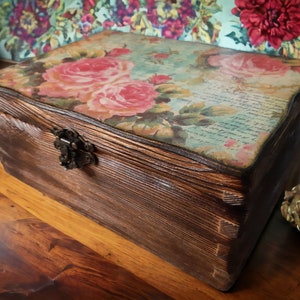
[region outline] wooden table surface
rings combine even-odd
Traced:
[[[7,174],[0,164],[0,299],[40,299],[47,300],[74,299],[78,300],[119,299],[189,299],[193,300],[204,299],[289,299],[300,300],[300,233],[283,220],[277,207],[245,269],[233,289],[226,293],[218,291],[181,271],[148,252],[84,217],[33,189]]]

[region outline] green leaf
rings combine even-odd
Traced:
[[[131,122],[134,123],[137,121],[137,116],[130,117],[118,116],[114,116],[110,118],[105,120],[105,123],[114,127],[115,127],[119,124],[126,122],[127,123]]]
[[[179,111],[180,114],[190,113],[194,113],[201,112],[205,105],[204,101],[199,103],[195,103],[191,105],[182,107]]]
[[[174,126],[170,127],[167,127],[159,129],[155,135],[155,138],[160,141],[170,144],[181,146],[185,145],[188,135],[186,131],[179,126]]]
[[[172,129],[174,133],[174,138],[172,139],[172,143],[179,146],[181,145],[185,145],[186,141],[187,137],[188,139],[188,134],[185,130],[178,126],[173,126]]]
[[[73,99],[55,98],[46,98],[43,102],[60,108],[68,110],[72,110],[75,106],[81,104],[79,103],[82,103],[77,100]]]
[[[241,33],[240,41],[243,45],[247,46],[245,45],[250,44],[249,40],[248,33],[247,29],[243,27],[241,27],[240,31]]]
[[[171,101],[171,100],[167,95],[161,94],[159,96],[155,98],[155,102],[158,103],[158,104],[164,102],[162,103],[167,103]]]
[[[232,31],[232,32],[226,35],[224,35],[232,39],[235,43],[236,44],[237,44],[241,43],[240,39],[237,37],[236,32]]]
[[[215,121],[211,119],[206,118],[204,119],[199,121],[197,125],[198,126],[209,126],[215,123]]]
[[[202,110],[202,114],[206,116],[219,116],[235,114],[237,111],[236,109],[228,106],[220,105],[214,105],[216,106],[211,106]]]
[[[165,103],[157,103],[159,104],[155,104],[152,108],[147,111],[147,112],[152,113],[156,113],[160,114],[162,113],[169,112],[171,109],[169,105]]]
[[[180,114],[174,117],[174,120],[177,124],[185,126],[193,125],[197,125],[205,119],[205,118],[202,114],[196,113],[182,113],[184,114]]]

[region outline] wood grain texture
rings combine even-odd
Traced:
[[[249,262],[235,286],[227,293],[219,292],[121,237],[44,195],[4,172],[0,167],[0,260],[1,264],[0,281],[0,300],[17,299],[43,300],[64,299],[124,299],[118,290],[135,285],[131,299],[168,299],[167,297],[180,300],[216,299],[223,300],[281,299],[296,300],[300,299],[300,258],[299,254],[300,242],[299,233],[282,219],[278,206]]]
[[[1,107],[0,122],[0,138],[2,142],[0,150],[0,158],[6,170],[11,174],[94,221],[101,224],[193,275],[222,290],[228,289],[235,281],[247,260],[276,202],[283,190],[293,163],[287,154],[283,160],[282,153],[295,153],[299,146],[288,133],[277,145],[275,153],[257,161],[261,168],[247,174],[242,174],[238,171],[224,168],[213,162],[209,164],[195,158],[184,155],[161,143],[147,141],[115,130],[74,113],[36,103],[15,93],[2,91],[0,102]],[[72,127],[97,146],[98,165],[82,170],[73,170],[66,172],[58,163],[59,152],[53,147],[54,136],[51,132],[53,127],[64,128]],[[289,122],[294,134],[300,132],[298,123],[292,117]]]
[[[182,295],[182,299],[197,299],[197,297],[206,297],[205,291],[203,292],[198,290],[199,281],[183,272],[156,256],[107,229],[80,214],[64,205],[44,195],[40,192],[28,186],[22,182],[6,173],[3,168],[0,168],[0,176],[1,180],[0,191],[7,197],[11,199],[18,205],[44,222],[51,225],[55,228],[92,249],[111,262],[118,265],[134,274],[148,283],[159,289],[168,291],[169,295],[175,297],[176,293],[172,294],[180,287]],[[165,274],[158,279],[158,276],[161,272]]]
[[[0,137],[2,142],[0,156],[6,170],[23,181],[107,227],[194,275],[215,283],[222,288],[232,284],[233,277],[227,273],[228,257],[232,240],[237,237],[240,220],[246,214],[241,206],[243,195],[240,180],[237,176],[222,173],[196,161],[152,145],[144,144],[121,135],[71,116],[64,112],[54,109],[44,110],[25,101],[8,95],[8,99],[1,98]],[[54,137],[50,130],[54,127],[74,128],[88,140],[96,145],[99,162],[98,166],[80,170],[65,171],[58,163],[59,152],[53,147]],[[233,209],[231,204],[225,202],[231,194],[237,202]]]
[[[30,214],[26,212],[7,198],[0,194],[1,209],[0,214],[0,230],[1,234],[0,249],[0,262],[1,266],[0,281],[0,299],[76,299],[171,299],[169,297],[135,276],[128,271],[111,263],[80,243],[64,235],[45,223],[35,218]]]

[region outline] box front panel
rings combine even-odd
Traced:
[[[94,220],[142,246],[193,275],[202,279],[219,288],[223,289],[232,284],[232,277],[228,271],[230,249],[238,237],[240,224],[245,214],[242,203],[242,188],[238,178],[223,174],[200,163],[153,146],[142,143],[103,129],[69,115],[42,109],[31,104],[7,95],[1,98],[0,131],[1,146],[0,151],[0,159],[7,171],[27,183]],[[88,166],[81,169],[65,170],[59,163],[59,150],[54,147],[55,135],[50,131],[54,128],[73,128],[96,146],[97,165]],[[229,195],[238,200],[235,207],[228,203]]]

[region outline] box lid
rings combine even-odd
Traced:
[[[213,46],[117,32],[106,31],[83,40],[52,51],[45,55],[5,69],[0,74],[0,85],[14,90],[37,101],[85,115],[111,126],[151,140],[162,142],[193,153],[231,168],[246,169],[253,165],[265,144],[276,131],[291,109],[294,95],[298,92],[300,79],[300,61],[290,60],[259,54],[241,52]]]

